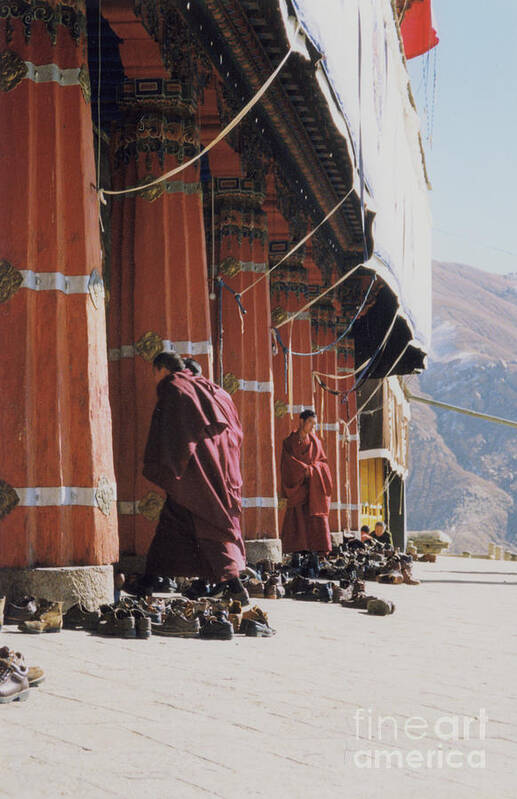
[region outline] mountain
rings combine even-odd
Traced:
[[[454,551],[486,552],[488,541],[504,543],[514,549],[517,544],[517,429],[418,404],[413,401],[410,437],[410,474],[408,482],[408,530],[442,529],[452,535]],[[433,339],[428,369],[421,375],[407,380],[410,390],[445,402],[517,421],[517,274],[501,275],[488,273],[463,264],[434,262],[433,267]]]

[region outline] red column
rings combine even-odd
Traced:
[[[106,353],[104,296],[96,193],[90,186],[96,184],[87,67],[85,63],[85,3],[75,2],[73,8],[56,3],[7,4],[3,18],[8,46],[0,56],[0,141],[2,194],[4,198],[0,261],[0,332],[3,352],[0,369],[3,402],[0,423],[2,462],[0,469],[0,565],[15,567],[106,564],[118,559],[118,545]],[[45,10],[44,21],[32,21]]]
[[[339,381],[338,387],[341,392],[346,394],[346,401],[339,404],[340,419],[346,423],[340,425],[340,459],[341,481],[341,519],[344,530],[348,532],[359,530],[360,508],[359,483],[359,440],[357,419],[354,418],[357,410],[357,401],[356,392],[351,390],[354,383],[354,342],[352,338],[343,338],[338,346],[338,374],[342,376],[350,374],[348,378]]]
[[[332,532],[338,532],[342,530],[341,519],[341,498],[342,480],[340,467],[341,463],[339,444],[339,415],[340,411],[339,398],[336,394],[331,392],[336,391],[336,381],[325,377],[320,378],[331,391],[324,390],[318,384],[315,393],[315,409],[318,417],[319,433],[323,441],[333,479],[333,490],[331,498],[331,509],[329,517],[330,528]],[[336,318],[334,304],[324,297],[320,302],[313,305],[311,309],[312,321],[312,333],[314,346],[320,349],[334,342],[337,337],[335,320]],[[334,346],[321,353],[316,352],[313,359],[314,369],[326,375],[337,375],[337,348]]]
[[[298,424],[300,411],[313,407],[312,384],[312,350],[310,313],[308,311],[298,316],[291,324],[282,326],[279,330],[281,342],[276,342],[273,360],[275,427],[275,451],[279,494],[281,485],[280,462],[283,441]],[[307,271],[304,267],[304,251],[300,249],[272,272],[270,277],[272,318],[272,325],[278,325],[291,314],[301,309],[308,301]],[[278,263],[297,242],[293,237],[288,222],[278,207],[279,198],[270,180],[268,188],[268,198],[266,206],[270,238],[269,245],[269,268]],[[288,347],[290,337],[292,341],[292,351],[308,355],[292,357],[292,403],[290,403],[287,377],[288,357],[281,346]],[[285,511],[285,502],[280,501],[279,519],[280,529]],[[297,241],[301,238],[303,234],[298,234]]]
[[[162,349],[192,356],[202,364],[204,375],[212,376],[212,351],[209,314],[207,270],[200,169],[197,163],[170,180],[137,194],[114,197],[112,204],[112,265],[109,331],[110,386],[113,411],[116,467],[119,490],[119,521],[122,552],[145,554],[152,538],[162,502],[161,492],[142,476],[142,460],[152,412],[156,399],[152,360]],[[123,39],[121,55],[127,77],[120,105],[123,116],[112,137],[112,173],[114,188],[133,186],[159,176],[192,157],[199,149],[199,131],[196,119],[200,74],[192,74],[195,55],[186,53],[183,66],[187,74],[167,74],[162,65],[159,45],[152,41],[134,16],[115,7],[110,13],[111,26]]]

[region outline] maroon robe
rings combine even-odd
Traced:
[[[144,457],[143,476],[166,491],[167,499],[161,513],[155,536],[148,552],[146,574],[206,577],[213,580],[227,579],[237,576],[245,566],[245,553],[240,526],[241,496],[240,448],[242,441],[242,431],[236,409],[229,395],[219,387],[202,377],[195,377],[186,370],[166,376],[157,387],[158,401],[154,411]]]
[[[301,443],[299,432],[293,432],[284,440],[281,461],[282,492],[287,499],[287,508],[281,532],[282,544],[284,553],[304,551],[327,552],[331,549],[330,529],[328,519],[332,482],[330,471],[322,443],[316,435],[310,433],[307,441]]]

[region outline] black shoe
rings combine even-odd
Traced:
[[[263,623],[249,619],[243,619],[240,625],[239,632],[249,637],[271,637],[276,634],[276,630]]]
[[[167,577],[162,577],[162,586],[161,591],[164,593],[173,593],[177,591],[177,584],[173,578]]]
[[[243,607],[249,605],[249,594],[245,587],[238,577],[217,584],[210,593],[210,596],[215,599],[221,599],[236,600],[240,602]]]
[[[332,583],[323,583],[318,585],[318,597],[319,601],[326,602],[332,602],[333,596]]]
[[[231,640],[233,637],[233,624],[222,616],[219,618],[211,617],[204,622],[199,631],[199,637],[204,639],[213,640]]]
[[[196,600],[202,597],[211,596],[211,586],[206,580],[202,579],[197,579],[190,584],[187,589],[182,592],[184,596],[190,599]]]

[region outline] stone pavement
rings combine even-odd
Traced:
[[[516,623],[517,563],[443,557],[435,564],[417,564],[414,571],[424,582],[419,587],[366,584],[369,591],[396,601],[397,611],[392,617],[370,617],[360,611],[315,603],[262,600],[279,635],[270,640],[237,638],[228,643],[154,638],[149,641],[106,640],[80,631],[33,637],[4,627],[0,642],[23,651],[28,661],[46,668],[48,680],[24,702],[0,707],[0,796],[33,799],[44,797],[151,797],[188,799],[195,797],[302,799],[347,797],[493,799],[517,796],[517,778],[514,762],[517,739]],[[477,719],[463,729],[465,716]]]

